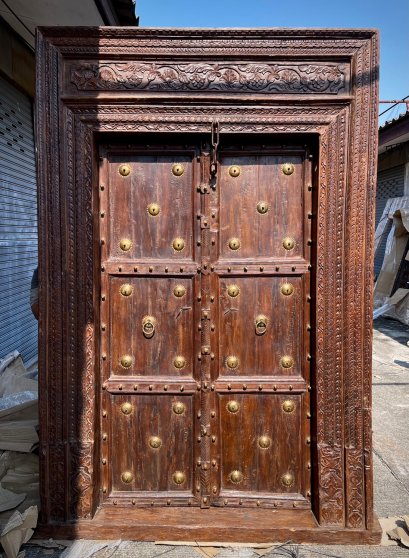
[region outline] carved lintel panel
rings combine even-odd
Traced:
[[[335,95],[349,92],[348,66],[340,64],[319,64],[291,63],[283,64],[191,63],[187,64],[130,62],[122,63],[105,63],[83,64],[79,66],[73,65],[70,69],[70,81],[79,91],[140,90],[175,92],[192,91],[211,91],[237,93],[257,92],[293,94],[324,94]]]

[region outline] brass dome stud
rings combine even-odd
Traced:
[[[287,355],[284,355],[280,360],[280,364],[283,368],[288,369],[292,367],[294,363],[294,361],[292,357]]]
[[[152,203],[147,206],[147,210],[150,216],[157,216],[160,212],[160,206],[156,203]]]
[[[231,413],[234,414],[238,412],[240,408],[240,404],[235,400],[232,400],[228,402],[226,406],[227,410]]]
[[[185,481],[185,475],[184,473],[180,471],[176,471],[173,475],[173,480],[175,484],[180,485],[184,483]]]
[[[291,487],[294,483],[294,476],[290,473],[284,473],[286,474],[282,475],[281,480],[282,485],[286,487]]]
[[[257,204],[257,212],[262,215],[266,214],[268,212],[269,208],[267,202],[263,201],[259,201]]]
[[[282,166],[282,173],[288,176],[293,174],[295,169],[294,165],[291,163],[284,163]]]
[[[177,369],[182,369],[185,367],[186,363],[186,361],[184,357],[182,356],[176,356],[173,362],[174,367]]]
[[[240,167],[237,165],[233,165],[229,167],[229,175],[234,178],[238,177],[240,175],[241,171]]]
[[[294,290],[294,286],[290,283],[284,283],[281,287],[281,293],[286,296],[289,296],[293,294]]]
[[[293,413],[295,409],[295,405],[294,401],[290,400],[285,400],[282,405],[282,408],[284,412],[289,413]]]
[[[131,167],[129,165],[125,164],[121,164],[118,168],[118,172],[122,177],[126,177],[130,175],[131,171]]]
[[[122,482],[126,484],[130,484],[133,480],[134,477],[133,476],[132,472],[128,471],[126,471],[121,474],[121,478]]]
[[[172,173],[173,175],[178,177],[184,174],[184,167],[183,165],[179,163],[176,163],[172,165]]]
[[[184,413],[185,411],[185,405],[181,402],[175,402],[173,405],[172,409],[175,414],[180,415]]]
[[[238,238],[234,237],[230,239],[229,240],[228,245],[231,250],[235,251],[239,249],[241,245],[240,241]]]
[[[132,413],[133,409],[133,407],[131,403],[129,402],[124,402],[121,406],[121,410],[124,415],[129,415]]]
[[[271,438],[266,435],[261,435],[258,440],[258,444],[260,448],[265,449],[269,448],[271,444]]]
[[[239,365],[239,360],[236,356],[232,355],[231,355],[226,358],[226,364],[228,368],[232,369],[236,369]]]
[[[130,239],[126,238],[122,238],[119,243],[119,246],[121,250],[125,252],[130,250],[132,247],[132,242]]]
[[[123,354],[120,360],[120,364],[123,368],[128,369],[132,366],[133,360],[133,359],[131,355],[125,354],[124,356]]]
[[[176,285],[173,290],[173,292],[174,296],[180,298],[184,296],[186,292],[186,288],[182,285]]]
[[[151,436],[149,439],[149,446],[154,449],[157,449],[161,447],[162,443],[162,441],[160,437],[156,436]]]
[[[131,284],[126,284],[128,283],[121,285],[120,290],[120,294],[125,297],[131,296],[133,292],[133,288]]]
[[[227,291],[228,295],[233,298],[237,297],[240,293],[240,289],[239,288],[236,284],[233,284],[228,286]]]
[[[241,471],[235,470],[233,470],[229,475],[230,481],[235,484],[236,484],[240,483],[243,479],[243,475]]]
[[[293,249],[295,245],[295,241],[293,238],[289,237],[285,237],[282,242],[283,246],[286,250],[291,250]]]
[[[185,246],[185,243],[183,239],[179,237],[178,237],[174,239],[172,243],[172,246],[175,251],[179,252],[183,250]]]

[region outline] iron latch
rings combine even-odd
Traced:
[[[219,125],[218,121],[212,121],[211,138],[211,154],[210,173],[211,177],[215,176],[217,172],[217,154],[219,142]]]

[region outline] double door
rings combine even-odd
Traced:
[[[102,505],[109,506],[164,506],[309,508],[311,499],[310,410],[311,329],[310,308],[311,214],[312,210],[311,157],[306,147],[251,144],[232,139],[215,148],[201,140],[193,141],[101,146],[99,188],[101,293],[100,300],[100,353],[102,393],[101,450]]]

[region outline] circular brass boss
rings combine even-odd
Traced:
[[[182,356],[178,356],[174,359],[173,363],[175,367],[175,368],[180,369],[184,368],[186,361],[184,357]]]
[[[234,400],[232,400],[228,402],[226,407],[229,412],[232,413],[236,413],[238,412],[240,408],[240,404],[236,401]]]
[[[282,165],[282,172],[286,175],[290,175],[294,173],[295,168],[293,164],[289,163],[286,163]]]
[[[281,478],[281,483],[286,487],[291,487],[294,483],[294,476],[290,473],[285,473]]]
[[[289,296],[294,292],[294,288],[292,284],[290,283],[284,283],[281,287],[281,293],[286,296]]]
[[[133,475],[130,471],[126,471],[121,474],[121,479],[123,483],[128,484],[132,482],[133,480]]]
[[[150,447],[154,449],[158,449],[162,445],[162,441],[160,437],[156,436],[151,436],[149,439],[149,443]]]
[[[282,242],[283,246],[286,250],[291,250],[293,249],[295,245],[295,241],[293,238],[289,237],[285,237]]]
[[[131,172],[131,169],[129,165],[125,164],[121,164],[118,169],[118,173],[123,177],[124,177],[128,176]]]
[[[228,244],[230,249],[233,250],[238,250],[240,247],[240,241],[239,239],[234,237],[230,239]]]
[[[295,408],[295,404],[294,401],[290,400],[285,400],[282,405],[283,411],[287,413],[291,413],[294,412]]]
[[[237,470],[233,470],[229,475],[230,481],[236,484],[241,482],[243,480],[243,476],[242,472]]]
[[[180,415],[184,413],[185,409],[185,405],[181,402],[175,402],[172,408],[173,412],[178,415]]]
[[[160,206],[156,203],[152,203],[147,206],[148,213],[152,216],[156,216],[159,214],[160,210]]]
[[[175,238],[172,243],[172,247],[173,247],[175,251],[182,251],[185,245],[185,243],[183,239],[178,237],[179,238]]]
[[[240,167],[237,165],[233,165],[229,167],[229,175],[232,177],[237,177],[240,175],[241,171]]]
[[[271,444],[271,439],[266,435],[261,435],[258,440],[258,444],[260,448],[265,449],[269,448]]]
[[[184,171],[184,167],[183,165],[179,163],[176,163],[172,165],[172,174],[175,176],[179,176],[183,175]]]
[[[121,250],[124,251],[128,251],[130,250],[132,246],[132,242],[131,240],[127,238],[124,238],[120,240],[119,245]]]
[[[186,292],[186,288],[182,285],[176,285],[173,291],[174,295],[175,296],[179,298],[184,296]]]
[[[180,471],[176,471],[173,475],[173,480],[175,484],[180,485],[184,483],[185,481],[185,475],[184,473]]]
[[[288,369],[292,367],[294,362],[292,357],[287,355],[284,355],[280,360],[280,365],[284,368]]]
[[[257,209],[258,213],[262,214],[266,214],[268,211],[269,207],[266,201],[259,201],[257,204]]]
[[[226,364],[228,368],[232,369],[236,369],[239,365],[239,359],[235,356],[231,355],[226,358]]]
[[[123,414],[128,415],[129,415],[132,413],[133,407],[131,403],[129,402],[124,402],[121,406],[121,410]]]
[[[120,294],[125,297],[132,295],[133,289],[132,285],[128,284],[122,284],[120,288]]]
[[[229,285],[227,289],[228,295],[233,298],[237,297],[239,295],[240,291],[239,287],[235,284],[231,284],[233,285]]]
[[[122,367],[127,369],[131,367],[133,362],[133,359],[131,355],[125,354],[124,356],[123,354],[120,360],[120,363]]]

